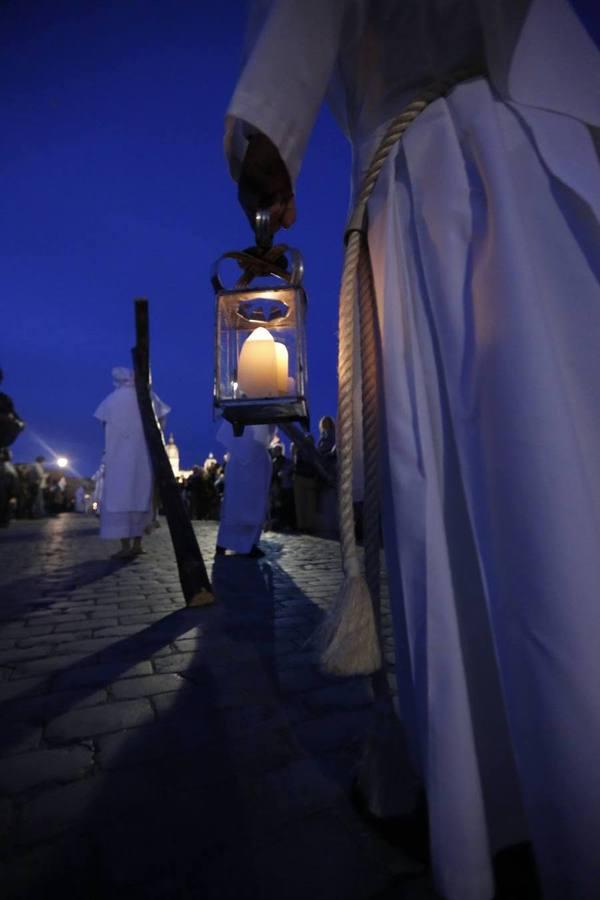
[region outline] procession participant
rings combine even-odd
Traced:
[[[98,469],[93,475],[92,479],[94,486],[91,498],[91,507],[93,512],[99,515],[102,500],[104,484],[105,465],[104,460],[104,453]]]
[[[7,447],[13,443],[24,428],[25,424],[16,411],[12,398],[7,394],[0,390],[0,450]],[[0,367],[0,384],[2,384],[4,377],[3,371]]]
[[[368,241],[377,299],[383,379],[385,543],[395,632],[399,702],[406,733],[426,789],[435,883],[447,900],[489,900],[494,893],[492,854],[530,838],[549,900],[594,900],[600,887],[600,769],[600,618],[598,614],[600,519],[600,417],[600,295],[597,276],[600,178],[590,125],[599,128],[598,50],[568,0],[520,0],[509,4],[436,0],[276,0],[256,5],[264,14],[253,19],[254,42],[228,110],[225,145],[241,201],[251,223],[258,208],[269,208],[276,224],[290,226],[296,215],[293,192],[308,138],[325,94],[352,144],[353,184],[357,191],[387,126],[422,89],[464,67],[483,73],[460,81],[416,118],[386,160],[368,204]]]
[[[265,556],[258,543],[268,512],[269,491],[272,472],[272,463],[268,448],[273,435],[273,428],[268,425],[250,425],[245,427],[242,436],[235,437],[230,423],[223,421],[216,438],[227,448],[229,454],[225,475],[225,485],[217,540],[216,555],[224,555],[228,552],[258,558]]]
[[[9,525],[12,510],[11,507],[15,503],[18,496],[19,488],[19,480],[16,468],[12,462],[12,455],[9,447],[0,447],[0,527],[5,527]]]
[[[41,455],[37,455],[34,463],[30,465],[28,473],[29,481],[30,501],[31,517],[38,518],[44,517],[46,513],[45,494],[47,486],[48,476],[44,468],[45,457]]]
[[[318,473],[307,450],[295,443],[292,447],[292,456],[294,468],[293,479],[293,486],[296,526],[299,531],[308,534],[312,534],[316,531],[317,519],[317,499]],[[314,445],[314,436],[308,432],[304,436],[306,443]]]
[[[335,420],[330,416],[323,416],[319,422],[319,438],[317,444],[317,450],[325,468],[332,480],[332,484],[328,484],[321,479],[318,486],[318,509],[319,531],[321,535],[333,536],[338,532],[337,497],[336,485],[337,473],[336,433]]]
[[[78,513],[86,513],[86,507],[85,503],[86,493],[85,488],[83,484],[79,484],[75,491],[74,496],[74,511]]]
[[[145,528],[152,520],[152,502],[153,482],[151,466],[136,395],[133,372],[126,367],[116,367],[111,371],[115,388],[100,404],[93,415],[104,424],[105,440],[104,470],[100,510],[100,537],[111,540],[120,539],[121,547],[112,557],[118,559],[131,559],[143,553],[142,538]],[[155,413],[162,428],[170,408],[153,393],[152,400]]]

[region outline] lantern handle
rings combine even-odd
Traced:
[[[293,286],[300,286],[302,282],[304,274],[304,265],[303,258],[299,250],[295,248],[289,248],[291,267],[289,283]]]
[[[273,235],[271,229],[271,217],[269,209],[258,209],[255,214],[254,231],[257,247],[264,251],[270,250],[273,244]]]
[[[273,276],[287,282],[290,286],[297,287],[301,285],[304,273],[304,265],[302,256],[299,250],[282,245],[278,245],[266,252],[260,249],[258,254],[246,251],[231,251],[223,254],[211,265],[210,280],[215,293],[228,290],[221,279],[220,271],[220,265],[224,259],[232,259],[238,262],[244,272],[243,276],[247,287],[254,278],[262,276]],[[284,255],[289,255],[290,266],[289,270],[284,269],[275,263]]]

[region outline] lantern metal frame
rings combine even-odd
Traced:
[[[234,434],[241,435],[245,426],[252,424],[280,424],[297,421],[307,430],[309,426],[309,414],[307,400],[307,379],[305,322],[308,300],[302,284],[304,268],[301,254],[296,250],[289,249],[290,271],[288,278],[283,285],[246,286],[230,289],[226,288],[221,279],[219,269],[221,263],[228,255],[221,256],[212,267],[211,282],[215,291],[215,375],[213,391],[213,409],[216,418],[217,411],[233,425]],[[224,308],[229,319],[230,333],[236,335],[236,367],[239,359],[237,337],[245,331],[249,335],[258,327],[266,327],[275,339],[278,331],[289,329],[294,332],[294,390],[288,395],[265,397],[230,397],[224,395],[223,386],[226,382],[231,383],[232,365],[225,365],[227,379],[223,380],[223,345],[222,322]],[[240,305],[261,301],[265,304],[281,304],[288,308],[288,315],[272,319],[250,318],[240,313]],[[275,273],[269,273],[278,280],[283,280]]]

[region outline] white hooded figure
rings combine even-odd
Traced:
[[[93,474],[92,479],[94,483],[94,487],[91,498],[92,510],[99,514],[103,494],[105,466],[104,455],[97,471]]]
[[[123,542],[120,554],[126,557],[129,553],[129,539],[134,538],[134,547],[141,547],[141,535],[152,520],[152,499],[153,481],[150,461],[136,395],[133,372],[125,367],[116,367],[112,371],[115,390],[105,398],[93,414],[105,425],[105,440],[104,471],[100,512],[100,536],[106,539],[119,539]],[[159,422],[163,422],[170,409],[153,392],[152,399],[154,410]]]
[[[375,279],[383,369],[385,546],[394,623],[400,713],[427,795],[435,886],[447,900],[490,900],[495,892],[491,857],[504,847],[531,840],[547,900],[594,900],[600,896],[600,412],[599,164],[594,144],[600,124],[600,56],[590,35],[568,0],[516,0],[504,3],[481,0],[276,0],[258,4],[264,15],[253,22],[255,40],[227,112],[226,143],[232,174],[239,179],[249,138],[258,132],[271,139],[295,184],[311,129],[325,95],[353,147],[353,186],[356,191],[388,123],[432,80],[465,67],[483,74],[464,80],[420,114],[385,162],[368,207],[368,242]]]
[[[80,513],[84,513],[87,511],[85,501],[86,492],[84,486],[80,484],[75,491],[74,496],[74,508],[75,512]]]
[[[226,447],[229,454],[226,467],[224,492],[217,541],[217,553],[232,551],[237,554],[264,555],[257,546],[267,514],[272,470],[272,463],[268,448],[274,432],[273,427],[268,425],[246,425],[242,436],[234,436],[232,426],[224,420],[217,434],[217,439]]]

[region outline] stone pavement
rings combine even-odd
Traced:
[[[371,724],[372,705],[369,679],[328,677],[320,673],[310,639],[340,581],[337,544],[307,536],[267,534],[261,545],[268,551],[264,561],[220,557],[211,576],[220,601],[200,610],[185,610],[166,526],[146,540],[146,555],[127,565],[106,559],[111,546],[98,540],[96,519],[70,514],[42,521],[13,523],[0,533],[0,892],[3,900],[54,898],[85,900],[340,900],[424,900],[435,896],[419,867],[375,838],[355,815],[346,797],[360,746]],[[207,563],[214,552],[215,524],[201,522],[196,529]]]

